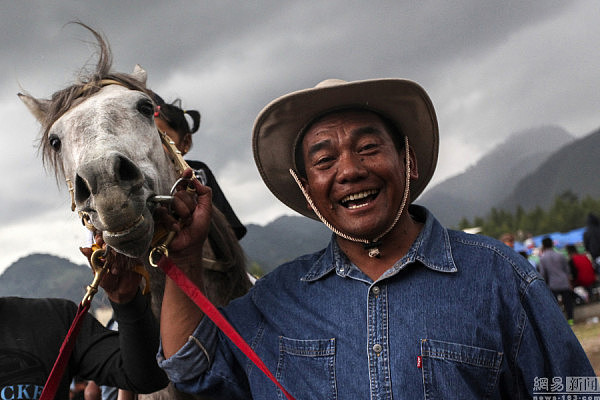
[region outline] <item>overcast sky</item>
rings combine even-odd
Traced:
[[[37,251],[54,254],[85,264],[77,248],[86,243],[86,232],[69,208],[70,203],[63,182],[56,183],[52,174],[45,172],[35,146],[40,128],[15,95],[21,90],[42,98],[74,81],[80,68],[95,61],[91,34],[68,21],[79,20],[102,32],[112,45],[115,71],[130,72],[136,63],[148,70],[148,85],[168,101],[181,97],[184,107],[202,112],[202,123],[189,158],[204,160],[211,168],[242,222],[264,224],[289,211],[277,202],[258,177],[251,153],[250,138],[254,117],[269,101],[288,92],[311,87],[327,77],[349,80],[394,77],[413,79],[426,89],[436,107],[440,129],[440,155],[433,185],[464,170],[489,150],[512,134],[542,125],[559,125],[578,138],[600,128],[600,5],[597,0],[567,1],[475,0],[441,1],[281,1],[126,1],[118,0],[88,1],[46,0],[42,1],[4,2],[0,7],[0,119],[2,123],[0,214],[0,272],[20,257]]]

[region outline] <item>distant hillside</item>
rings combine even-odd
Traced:
[[[474,165],[469,168],[463,173],[450,178],[427,190],[416,202],[430,208],[443,224],[452,227],[456,227],[463,217],[471,220],[474,216],[483,216],[502,199],[515,188],[519,181],[535,170],[557,150],[572,142],[574,138],[562,128],[553,126],[546,126],[517,133],[511,136],[499,146],[484,156]]]
[[[549,207],[557,195],[569,190],[576,194],[581,199],[588,195],[594,198],[600,198],[600,130],[597,131],[560,149],[518,183],[497,207],[513,212],[519,204],[527,211],[538,206],[545,208]]]
[[[298,256],[316,251],[325,247],[328,243],[332,233],[321,223],[301,216],[283,216],[264,226],[252,224],[247,225],[248,231],[245,237],[241,240],[241,244],[250,260],[256,262],[263,268],[264,272],[268,272],[284,262],[292,260]]]
[[[84,296],[87,285],[91,283],[93,276],[90,268],[84,265],[77,265],[66,259],[46,254],[32,254],[18,260],[6,269],[0,277],[0,296],[15,296],[32,298],[51,297],[57,297],[69,299],[78,304]],[[93,306],[106,305],[107,301],[103,292],[99,292],[94,299]]]

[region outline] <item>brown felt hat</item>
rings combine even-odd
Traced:
[[[312,121],[332,111],[347,109],[366,109],[379,114],[393,123],[403,135],[408,136],[410,146],[414,149],[420,177],[415,181],[411,181],[410,202],[414,201],[423,191],[433,175],[437,162],[439,141],[437,120],[432,102],[423,88],[414,82],[402,79],[379,79],[348,82],[336,79],[324,80],[313,88],[293,92],[278,98],[270,103],[259,113],[254,124],[252,142],[255,161],[262,178],[273,194],[282,202],[302,215],[318,220],[313,211],[307,208],[306,200],[290,173],[289,168],[298,171],[294,161],[295,147],[299,136]]]

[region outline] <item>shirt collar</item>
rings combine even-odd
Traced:
[[[448,232],[431,213],[424,206],[410,205],[409,211],[417,221],[424,222],[424,226],[420,233],[405,256],[396,262],[382,277],[387,277],[396,273],[409,264],[418,261],[431,270],[447,273],[457,272],[457,268],[454,262]],[[335,235],[332,235],[329,245],[302,279],[304,281],[314,281],[320,279],[335,269],[339,275],[344,276],[350,272],[351,265],[339,248],[335,239]]]

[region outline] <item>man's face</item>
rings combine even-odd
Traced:
[[[389,131],[379,116],[371,112],[359,110],[355,111],[345,111],[327,115],[316,122],[307,130],[302,142],[302,150],[306,173],[303,183],[318,210],[327,221],[343,232],[358,237],[371,239],[382,233],[395,218],[402,202],[405,186],[405,167],[404,156],[399,154]]]

